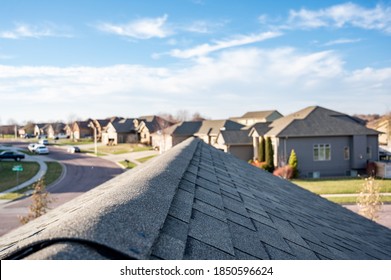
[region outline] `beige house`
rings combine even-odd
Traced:
[[[260,123],[271,122],[279,118],[283,117],[284,116],[277,111],[275,110],[270,110],[268,111],[258,111],[248,112],[243,115],[244,116],[238,117],[232,117],[229,119],[239,123],[240,123],[246,126],[250,126],[256,123]]]
[[[137,130],[139,123],[138,119],[132,119],[126,118],[115,122],[110,122],[102,133],[102,143],[108,145],[116,145],[120,143],[139,143],[139,138]]]

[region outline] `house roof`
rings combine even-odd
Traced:
[[[391,230],[275,176],[193,138],[185,141],[143,165],[124,173],[0,238],[0,258],[55,259],[103,259],[107,258],[164,259],[391,259]]]
[[[251,145],[253,142],[252,137],[249,136],[249,131],[250,130],[247,129],[243,130],[224,130],[220,132],[221,137],[223,138],[225,146],[226,145]]]
[[[115,129],[117,133],[125,133],[134,132],[136,129],[134,122],[135,119],[131,118],[132,119],[126,118],[124,119],[122,119],[116,122],[113,122],[112,124]]]
[[[267,122],[263,123],[257,123],[252,126],[250,130],[249,134],[251,137],[253,133],[256,132],[258,136],[264,136],[270,129],[271,122]]]
[[[203,123],[202,124],[198,131],[195,135],[204,135],[217,136],[222,129],[227,130],[239,130],[245,126],[231,120],[205,120],[201,122]]]
[[[357,135],[377,135],[380,133],[364,126],[354,118],[348,115],[317,106],[312,106],[287,116],[276,120],[271,123],[271,128],[267,133],[267,135],[282,137],[295,137],[318,136],[334,136]]]
[[[202,124],[202,121],[185,121],[187,122],[182,122],[179,124],[173,126],[176,126],[172,133],[173,136],[182,137],[189,137],[193,135],[198,132]]]
[[[241,118],[250,118],[265,119],[272,114],[276,112],[278,113],[278,111],[274,110],[269,110],[267,111],[254,111],[245,113]]]

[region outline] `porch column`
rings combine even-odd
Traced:
[[[259,145],[259,137],[253,136],[253,160],[254,160],[258,159],[259,161],[258,157]]]

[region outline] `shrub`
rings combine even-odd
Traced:
[[[263,137],[260,138],[259,149],[259,161],[264,162],[265,160],[265,141]]]
[[[285,179],[292,179],[294,171],[293,167],[289,165],[285,165],[285,166],[280,167],[274,170],[273,175],[278,176]]]
[[[298,162],[297,157],[295,152],[293,148],[291,151],[291,152],[288,163],[292,168],[292,178],[297,178],[298,176],[298,168],[297,170]]]
[[[272,143],[270,137],[266,137],[265,150],[265,157],[266,165],[265,170],[272,172],[274,171],[274,156]]]
[[[357,204],[359,207],[359,214],[367,218],[375,221],[379,218],[378,213],[380,210],[382,204],[381,200],[380,189],[379,184],[376,182],[374,177],[366,178],[361,191],[357,199]]]

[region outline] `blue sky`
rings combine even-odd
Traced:
[[[163,112],[175,114],[180,110],[186,110],[191,114],[196,112],[213,119],[239,116],[248,111],[275,109],[286,115],[307,106],[318,105],[346,113],[375,113],[382,114],[391,111],[391,1],[282,1],[156,0],[135,1],[125,0],[42,1],[1,0],[0,19],[0,104],[0,124],[7,124],[12,119],[18,121],[67,121],[72,118],[103,118],[112,116],[135,117]]]

